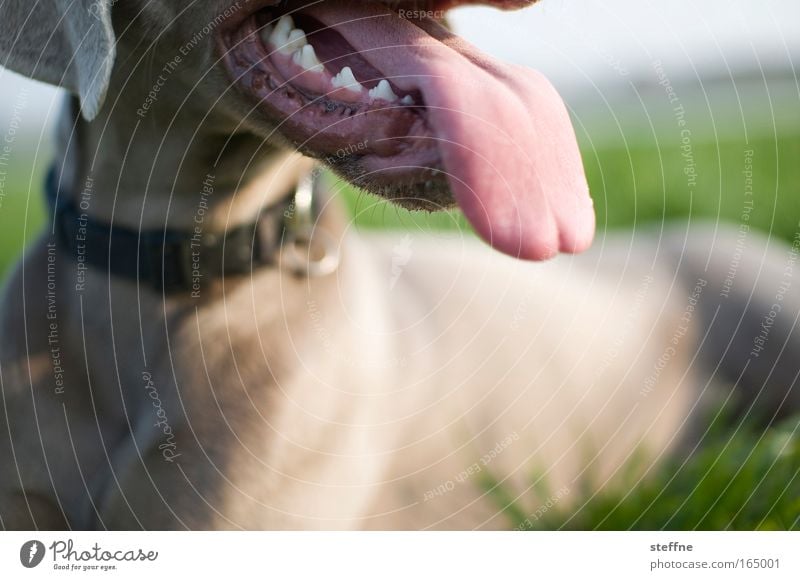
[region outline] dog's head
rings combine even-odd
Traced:
[[[204,108],[198,115],[216,117],[234,126],[324,161],[349,182],[407,206],[433,209],[457,202],[480,235],[499,250],[522,258],[543,259],[559,251],[578,252],[589,246],[594,230],[594,214],[570,120],[561,100],[544,77],[526,68],[499,63],[450,33],[443,24],[444,12],[455,5],[478,3],[509,9],[532,4],[535,0],[280,0],[6,0],[0,7],[5,30],[0,37],[0,64],[47,82],[64,86],[80,96],[84,116],[90,120],[102,109],[107,90],[137,92],[140,115],[157,100]],[[128,83],[132,75],[144,76],[146,82]]]

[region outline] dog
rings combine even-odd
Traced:
[[[594,213],[567,110],[548,82],[533,71],[500,63],[469,46],[446,28],[445,11],[466,1],[297,1],[7,0],[2,6],[2,65],[69,91],[57,130],[55,160],[47,185],[52,218],[6,283],[0,320],[1,431],[0,524],[5,529],[508,529],[508,504],[532,514],[548,500],[536,483],[543,480],[565,506],[609,487],[635,463],[640,476],[669,455],[689,455],[701,444],[708,422],[721,404],[767,423],[799,408],[796,316],[800,311],[793,275],[799,246],[783,246],[744,227],[699,223],[604,236],[593,245]],[[457,204],[483,242],[465,234],[405,235],[354,232],[336,191],[346,182],[412,209],[433,210]],[[530,0],[482,1],[508,10],[534,4]],[[321,178],[319,162],[341,179]]]

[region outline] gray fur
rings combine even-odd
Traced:
[[[63,87],[80,97],[83,115],[88,120],[93,119],[102,106],[110,78],[115,56],[115,38],[112,26],[109,0],[32,0],[28,2],[6,0],[0,4],[0,19],[3,29],[0,39],[0,64],[19,73],[41,81]]]

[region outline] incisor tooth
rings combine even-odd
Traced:
[[[289,34],[294,28],[294,22],[290,15],[284,15],[279,20],[269,37],[269,41],[277,48],[280,49],[289,41]]]
[[[288,39],[284,46],[279,49],[286,54],[291,54],[300,49],[307,44],[306,35],[301,29],[292,29],[288,36]]]
[[[344,67],[337,76],[332,79],[332,85],[336,88],[345,88],[353,92],[361,92],[364,88],[355,78],[350,67]]]
[[[409,95],[407,95],[399,102],[403,105],[409,106],[413,106],[415,103],[414,99]]]
[[[381,99],[390,102],[394,102],[398,100],[398,96],[393,91],[387,80],[382,79],[377,86],[369,91],[369,96],[374,100]]]
[[[306,70],[320,73],[325,69],[316,56],[315,50],[312,45],[307,44],[293,54],[293,61]]]

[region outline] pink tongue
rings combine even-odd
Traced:
[[[427,31],[372,2],[322,2],[306,11],[339,33],[393,83],[405,91],[419,90],[423,95],[444,167],[456,200],[478,234],[498,250],[515,257],[534,260],[550,258],[559,251],[573,253],[588,249],[594,234],[594,213],[575,136],[563,101],[545,78],[533,70],[497,62],[430,21],[421,23]]]

